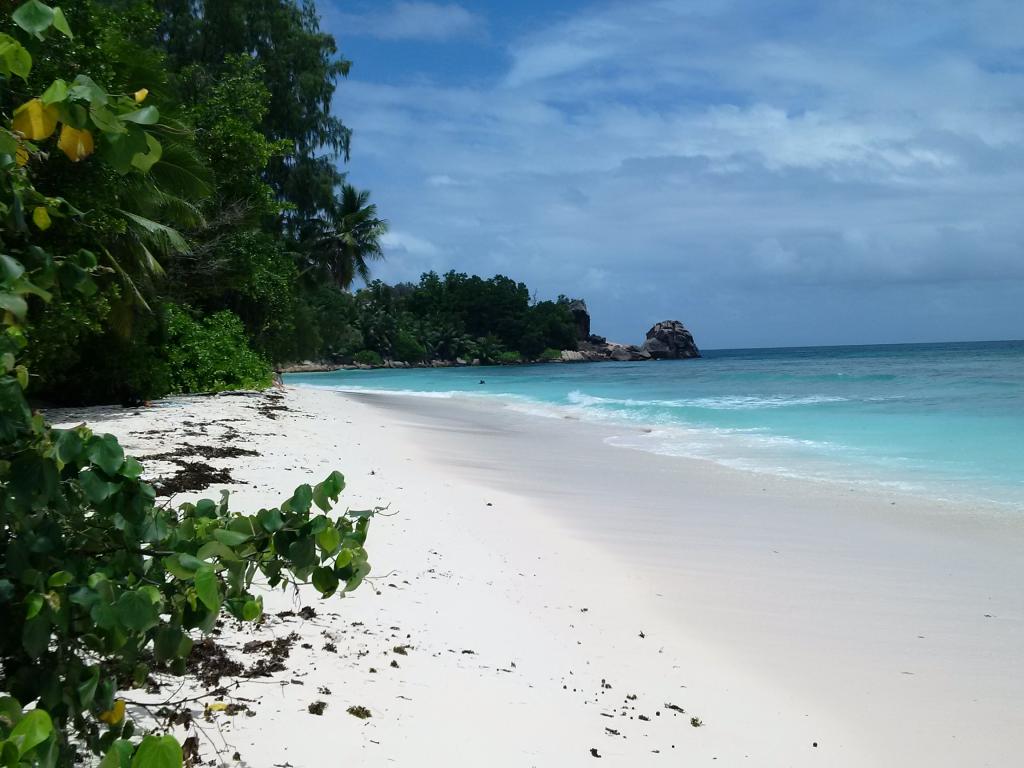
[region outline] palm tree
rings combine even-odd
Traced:
[[[300,239],[309,267],[321,271],[344,290],[348,290],[357,276],[369,283],[369,262],[384,258],[381,239],[388,230],[388,222],[377,217],[377,205],[369,203],[369,191],[359,190],[348,184],[344,184],[333,208],[326,215],[309,220],[301,226]]]

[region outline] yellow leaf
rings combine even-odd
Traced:
[[[18,166],[25,166],[28,162],[29,158],[29,154],[27,150],[24,146],[19,145],[16,151],[16,162]]]
[[[214,712],[225,711],[227,708],[227,704],[223,702],[213,702],[206,705],[206,710]]]
[[[29,140],[36,141],[48,138],[55,131],[58,119],[58,109],[53,105],[44,105],[40,99],[33,99],[21,106],[15,111],[12,126],[14,130],[21,133]]]
[[[89,130],[79,130],[65,124],[61,130],[58,146],[72,162],[78,162],[92,154],[94,150],[94,140]]]
[[[110,725],[116,725],[124,719],[125,707],[125,703],[123,699],[117,699],[111,709],[99,715],[100,720]]]
[[[52,223],[50,216],[46,208],[42,206],[38,206],[33,210],[32,219],[37,228],[43,231],[49,229]]]
[[[136,103],[142,103],[147,97],[149,93],[148,89],[144,88],[135,92],[134,97]]]

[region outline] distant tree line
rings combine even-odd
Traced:
[[[517,362],[555,356],[563,349],[576,349],[576,328],[567,297],[561,296],[555,301],[532,301],[526,285],[501,275],[488,279],[451,271],[442,276],[432,272],[424,274],[418,283],[403,283],[393,286],[377,281],[340,302],[346,309],[336,316],[335,334],[326,339],[326,360],[375,364],[387,359],[415,363],[434,360],[478,360],[483,364]]]

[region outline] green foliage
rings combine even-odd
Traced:
[[[426,356],[426,349],[409,330],[401,329],[396,335],[393,352],[394,358],[398,360],[413,363],[422,362]]]
[[[172,393],[199,393],[238,389],[262,389],[271,383],[270,365],[266,360],[248,347],[244,326],[239,318],[229,311],[225,310],[197,320],[183,307],[167,305],[167,343],[165,348],[172,382]]]
[[[538,358],[545,361],[553,361],[561,359],[561,350],[552,348],[546,348]]]
[[[260,618],[263,599],[252,590],[257,579],[277,588],[310,583],[323,597],[356,589],[370,570],[364,545],[372,511],[330,514],[346,484],[337,471],[315,486],[301,485],[280,506],[246,514],[230,510],[228,495],[178,505],[156,504],[154,488],[140,479],[144,468],[111,435],[95,434],[85,426],[54,430],[26,403],[28,345],[48,324],[81,314],[98,322],[83,309],[82,298],[97,295],[96,277],[105,275],[90,251],[65,247],[85,217],[59,196],[42,194],[33,182],[44,156],[19,162],[22,152],[36,152],[29,134],[48,140],[58,122],[91,126],[101,141],[120,142],[137,127],[157,120],[148,106],[131,112],[78,76],[65,94],[59,86],[48,98],[63,105],[55,114],[36,104],[14,130],[0,129],[0,471],[0,741],[0,761],[5,766],[51,766],[78,763],[84,750],[105,768],[181,768],[185,757],[174,736],[152,732],[139,739],[117,691],[144,684],[151,668],[181,675],[196,635],[210,631],[223,611],[245,622]],[[226,311],[196,321],[183,308],[170,306],[165,327],[154,321],[143,335],[165,331],[172,343],[163,349],[134,344],[141,352],[169,349],[168,366],[180,388],[239,386],[266,376],[266,363],[247,348],[241,320]],[[30,0],[17,10],[14,21],[29,32],[43,37],[51,26],[65,33],[63,15],[36,0]],[[100,154],[120,172],[145,174],[157,167],[133,162],[126,168],[116,148]],[[59,294],[62,305],[29,327],[29,310]],[[134,222],[157,238],[174,238],[158,222],[142,223],[120,211],[122,223]],[[1,37],[0,59],[14,74],[24,64]],[[96,105],[111,108],[112,120],[93,118]],[[91,104],[85,118],[77,114],[80,93]],[[43,235],[55,222],[66,232]]]
[[[506,351],[499,354],[497,356],[494,360],[495,363],[500,364],[514,364],[522,362],[522,355],[517,352]]]
[[[381,356],[378,352],[371,350],[361,350],[353,355],[353,361],[358,364],[375,366],[379,366],[383,364],[383,360]]]

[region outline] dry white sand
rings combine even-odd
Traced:
[[[300,634],[283,671],[233,686],[229,699],[250,707],[254,715],[196,712],[203,758],[247,766],[400,765],[568,766],[593,763],[592,749],[612,765],[887,766],[1010,766],[1024,754],[1024,525],[983,510],[954,510],[846,489],[748,475],[696,461],[657,456],[607,445],[611,428],[517,414],[494,404],[287,389],[283,402],[290,410],[259,413],[256,399],[232,396],[172,400],[138,411],[107,409],[52,414],[60,421],[86,419],[99,431],[113,432],[138,456],[184,444],[211,445],[227,442],[258,451],[260,456],[209,461],[231,469],[236,509],[256,509],[340,468],[349,482],[342,501],[353,509],[385,503],[393,515],[375,520],[368,545],[375,577],[350,598],[320,602],[313,593],[300,596],[319,613],[313,620],[271,618],[256,638]],[[245,663],[253,660],[240,649],[251,636],[226,627],[217,640]],[[267,615],[297,607],[293,595],[267,594]],[[363,721],[346,712],[354,704],[368,708],[373,716]],[[321,717],[306,710],[316,700],[327,702]],[[175,693],[166,686],[154,703]],[[154,462],[157,475],[173,467]]]

